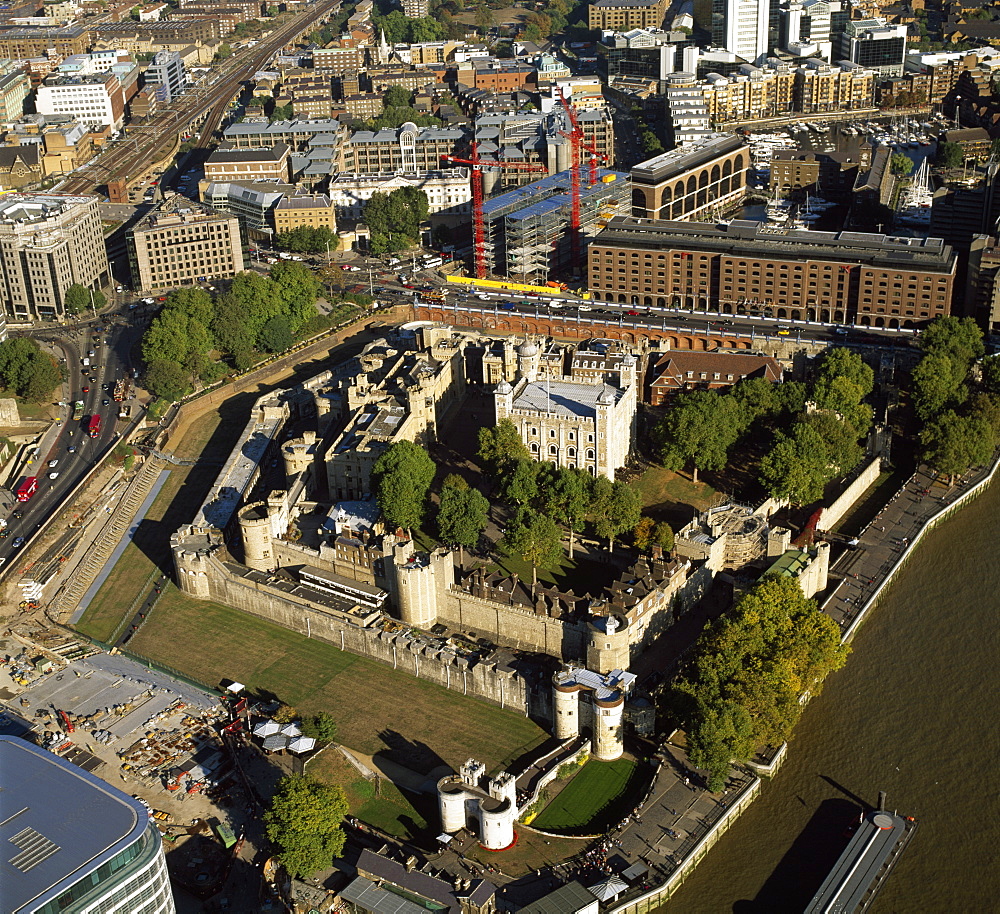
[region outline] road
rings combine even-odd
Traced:
[[[131,375],[130,351],[142,332],[140,326],[128,326],[121,317],[109,315],[110,325],[101,320],[93,320],[70,327],[32,330],[29,334],[43,344],[61,351],[68,377],[63,388],[65,406],[60,408],[60,422],[43,437],[44,450],[34,459],[19,479],[13,483],[14,487],[26,476],[35,475],[40,480],[37,493],[17,509],[9,522],[9,535],[0,540],[0,568],[4,573],[19,567],[14,558],[21,550],[13,546],[19,537],[26,539],[46,520],[58,511],[71,490],[95,465],[100,456],[115,439],[125,423],[117,418],[118,406],[112,399],[111,391],[116,380]],[[89,416],[101,415],[102,423],[100,434],[92,440],[86,430]],[[86,375],[80,361],[92,348],[96,355],[97,368]],[[84,401],[84,421],[72,422],[72,404],[78,400]],[[49,473],[59,473],[56,479],[49,479]],[[53,467],[48,466],[54,460],[59,462]],[[133,413],[137,405],[133,400]]]

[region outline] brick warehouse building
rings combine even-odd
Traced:
[[[717,225],[617,217],[590,245],[588,253],[589,287],[595,300],[637,305],[718,310],[729,314],[757,308],[770,310],[776,318],[856,324],[862,326],[905,328],[950,313],[957,260],[950,246],[936,238],[915,238],[846,232],[832,233],[782,228],[745,220]]]

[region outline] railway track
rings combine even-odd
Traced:
[[[161,156],[166,146],[174,141],[180,127],[205,116],[198,147],[203,148],[211,143],[231,101],[247,78],[260,69],[285,46],[341,6],[342,0],[324,0],[309,7],[278,30],[260,41],[256,47],[236,56],[216,71],[223,74],[204,94],[200,91],[185,97],[162,112],[152,124],[134,128],[132,137],[102,154],[96,162],[65,181],[58,189],[59,193],[70,194],[89,193],[102,186],[141,175]]]

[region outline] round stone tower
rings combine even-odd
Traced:
[[[554,689],[554,734],[557,740],[575,739],[580,734],[579,706],[579,694],[581,686],[573,680],[566,682],[560,682],[557,674]]]
[[[592,746],[594,757],[600,760],[611,761],[621,757],[624,750],[622,725],[625,699],[623,694],[619,691],[599,689],[594,696],[594,713]]]
[[[204,599],[210,599],[209,575],[210,571],[208,567],[207,556],[198,550],[188,549],[181,545],[174,545],[173,554],[178,587],[184,593],[195,598]]]
[[[630,653],[628,623],[624,616],[614,615],[594,617],[589,626],[590,637],[587,649],[587,668],[605,674],[615,670],[628,670],[630,663]]]
[[[246,506],[239,511],[238,518],[244,552],[244,563],[250,568],[260,571],[272,571],[275,566],[272,544],[269,513],[265,502],[257,502]]]
[[[518,378],[534,382],[537,378],[538,366],[540,350],[538,345],[530,340],[527,340],[518,347]]]

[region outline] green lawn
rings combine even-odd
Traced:
[[[401,790],[385,779],[380,779],[377,796],[375,784],[360,774],[335,747],[329,747],[308,763],[307,772],[321,782],[339,785],[345,792],[350,813],[366,823],[394,836],[405,839],[413,839],[438,824],[435,799],[429,796],[418,796]]]
[[[651,515],[660,519],[658,512],[665,512],[680,505],[693,507],[700,511],[704,510],[714,504],[718,494],[713,487],[702,481],[696,483],[687,477],[661,467],[650,467],[635,481],[634,486],[640,493],[644,509]],[[690,517],[690,509],[686,514]]]
[[[382,754],[411,769],[425,773],[444,763],[456,769],[470,757],[481,759],[491,771],[507,764],[544,741],[545,732],[522,714],[504,710],[339,649],[334,645],[301,635],[235,609],[186,597],[171,584],[128,648],[175,669],[197,681],[212,685],[227,677],[245,683],[254,692],[275,697],[307,714],[327,709],[337,721],[340,742],[366,755]]]
[[[639,801],[646,780],[643,772],[634,760],[625,758],[610,762],[590,759],[572,779],[530,824],[543,831],[589,834],[600,834],[620,820]]]
[[[594,596],[601,595],[612,582],[618,571],[617,567],[583,558],[577,553],[572,562],[564,551],[551,565],[539,567],[537,573],[539,581],[556,586],[563,590],[572,589],[576,594],[581,595],[588,593]],[[530,583],[532,579],[532,570],[530,564],[517,557],[500,555],[497,563],[488,566],[487,570],[492,572],[498,568],[509,574],[516,573],[520,580]]]

